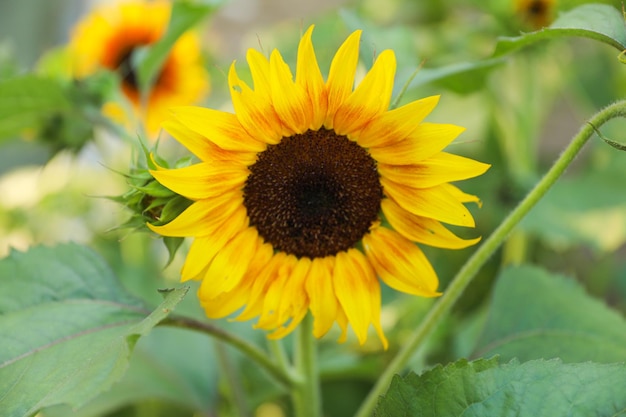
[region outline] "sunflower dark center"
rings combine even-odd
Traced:
[[[375,161],[366,150],[344,136],[337,135],[333,130],[311,131],[285,138],[279,144],[268,146],[266,150],[258,154],[257,161],[249,167],[250,173],[244,187],[244,204],[247,210],[251,225],[256,227],[260,235],[276,249],[300,257],[325,257],[353,247],[368,231],[373,222],[377,219],[383,194]]]
[[[530,3],[528,9],[529,13],[533,15],[542,15],[546,13],[548,7],[545,1],[543,0],[535,0]]]
[[[137,76],[132,60],[132,56],[134,48],[130,48],[121,55],[116,66],[116,70],[122,79],[123,83],[134,89],[138,89],[138,80]]]

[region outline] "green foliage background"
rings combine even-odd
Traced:
[[[172,314],[208,324],[193,295],[196,290],[177,283],[188,242],[170,242],[168,249],[152,235],[117,229],[132,214],[104,196],[123,195],[131,181],[115,172],[128,173],[133,162],[147,163],[138,141],[101,116],[99,106],[118,92],[115,74],[101,73],[79,84],[62,72],[63,49],[50,49],[33,63],[20,62],[20,39],[6,32],[0,46],[0,197],[0,275],[0,416],[32,416],[239,416],[280,417],[293,413],[286,391],[267,372],[237,350],[196,331],[165,326]],[[353,29],[364,29],[361,51],[361,71],[370,67],[373,57],[383,49],[394,49],[398,59],[395,96],[403,103],[433,94],[442,94],[441,103],[428,120],[462,125],[468,129],[449,149],[453,152],[493,164],[487,175],[462,183],[463,190],[482,197],[482,208],[471,207],[478,229],[454,231],[466,237],[488,236],[537,181],[584,122],[599,109],[626,96],[625,58],[626,36],[622,6],[617,2],[558,1],[552,27],[536,31],[514,12],[513,1],[468,1],[354,0],[298,16],[303,6],[292,1],[290,17],[258,21],[248,27],[224,29],[223,11],[236,6],[227,2],[178,1],[168,35],[156,46],[144,51],[137,63],[141,83],[149,86],[174,39],[191,25],[203,30],[213,92],[202,105],[221,109],[229,100],[225,71],[233,58],[245,76],[245,49],[260,44],[265,52],[277,47],[293,67],[301,28],[315,22],[314,42],[321,68],[326,72],[336,48]],[[539,203],[482,270],[449,316],[410,361],[409,375],[397,376],[376,409],[375,416],[626,415],[626,204],[624,155],[600,140],[593,140],[547,196]],[[373,337],[361,348],[353,337],[342,345],[336,344],[337,331],[319,341],[324,416],[352,416],[380,374],[425,315],[434,301],[414,298],[383,288],[383,323],[391,348],[384,352]],[[440,277],[442,290],[475,248],[453,251],[424,248]],[[233,332],[264,351],[269,350],[263,332],[253,330],[251,324],[221,321],[212,324]],[[601,135],[626,145],[623,119],[604,125]],[[172,161],[186,153],[172,141],[163,140],[158,153]],[[2,18],[25,12],[0,3]],[[236,48],[219,36],[220,27],[224,37],[240,30]],[[79,17],[70,1],[65,16]],[[289,337],[284,348],[291,354]]]

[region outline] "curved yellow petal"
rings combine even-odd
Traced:
[[[270,98],[271,91],[270,84],[270,64],[267,58],[260,52],[252,48],[247,50],[246,59],[250,68],[250,72],[253,80],[254,92],[257,96],[263,96],[266,100]]]
[[[249,227],[236,234],[228,241],[224,245],[222,249],[218,251],[210,262],[203,282],[211,282],[211,285],[203,289],[203,296],[207,298],[214,298],[223,292],[228,292],[238,285],[243,278],[253,257],[257,250],[257,245],[259,238],[256,228]]]
[[[164,236],[178,237],[193,236],[205,236],[212,233],[217,225],[239,208],[243,208],[243,198],[238,190],[233,192],[226,193],[215,198],[200,200],[193,203],[177,217],[167,224],[160,226],[155,226],[148,223],[147,226],[155,232]]]
[[[333,280],[336,295],[361,345],[365,343],[370,322],[372,321],[372,310],[370,288],[369,282],[376,279],[372,268],[367,262],[364,255],[356,249],[352,248],[347,251],[340,252],[336,255],[336,259]]]
[[[262,328],[268,330],[274,329],[284,324],[285,318],[280,313],[280,307],[282,299],[286,296],[285,289],[298,263],[297,257],[280,252],[274,256],[274,261],[282,254],[282,261],[276,266],[268,277],[263,296],[263,310],[254,328]]]
[[[248,134],[259,141],[269,144],[275,144],[279,143],[283,136],[283,126],[279,118],[271,104],[269,97],[265,97],[262,93],[256,93],[244,82],[237,75],[234,61],[229,70],[228,77],[232,101],[236,116],[240,123]]]
[[[396,60],[393,51],[385,50],[379,55],[371,69],[357,87],[338,108],[334,117],[333,128],[337,134],[342,135],[356,134],[365,126],[371,123],[373,119],[385,112],[389,106],[393,89],[396,66]]]
[[[293,331],[306,315],[308,311],[309,301],[304,287],[311,268],[311,260],[307,257],[298,259],[296,264],[283,290],[283,296],[280,302],[278,313],[277,322],[283,324],[267,337],[269,338],[281,338]]]
[[[181,280],[185,281],[189,279],[197,279],[199,275],[207,272],[207,268],[214,258],[224,247],[228,241],[238,234],[245,230],[248,224],[248,219],[244,209],[238,208],[232,215],[213,225],[214,228],[208,236],[202,238],[193,244],[181,272]],[[206,280],[206,276],[201,276]]]
[[[311,106],[306,92],[301,85],[293,82],[293,77],[289,68],[278,51],[274,50],[270,57],[270,79],[272,104],[283,124],[286,127],[291,131],[287,136],[303,133],[308,130],[311,124],[313,115],[311,110]]]
[[[458,201],[462,203],[476,203],[480,207],[482,204],[481,200],[477,196],[465,193],[458,188],[454,185],[450,184],[442,184],[439,186],[445,188],[447,192],[451,195]]]
[[[192,200],[204,199],[217,196],[232,190],[242,189],[245,182],[250,173],[246,167],[232,162],[227,162],[216,161],[209,163],[203,162],[186,167],[175,169],[161,169],[149,171],[156,180],[164,186],[177,193]]]
[[[463,180],[481,175],[489,169],[490,165],[479,162],[475,160],[452,154],[441,152],[415,165],[378,164],[378,170],[381,175],[395,182],[408,185],[415,188],[427,188],[444,183]]]
[[[324,126],[329,129],[333,128],[334,117],[337,110],[352,92],[354,85],[354,79],[358,62],[360,36],[362,31],[358,30],[350,35],[340,47],[332,60],[326,85],[328,93],[328,106],[327,115]]]
[[[265,267],[273,255],[273,250],[270,244],[264,244],[259,236],[256,243],[257,250],[252,256],[248,268],[241,281],[231,290],[227,292],[223,292],[212,298],[208,298],[206,288],[212,286],[212,280],[204,280],[198,292],[199,299],[208,317],[213,318],[219,318],[228,316],[240,309],[248,303],[250,291],[258,275],[259,271]]]
[[[422,243],[431,246],[452,249],[462,249],[473,245],[480,241],[480,238],[470,239],[461,239],[446,228],[439,221],[429,218],[415,215],[400,207],[397,203],[390,199],[384,199],[381,204],[381,208],[386,218],[391,226],[404,237],[414,242]]]
[[[380,163],[394,165],[413,165],[418,164],[422,161],[431,157],[442,150],[448,145],[461,133],[466,129],[455,125],[445,124],[421,123],[415,129],[409,136],[402,140],[387,146],[373,147],[369,148],[369,152],[374,159]]]
[[[187,128],[186,126],[174,119],[170,119],[162,123],[162,127],[174,138],[202,161],[206,162],[219,161],[233,161],[248,166],[255,162],[257,157],[257,152],[250,152],[228,151],[221,148],[211,141],[203,136]]]
[[[367,258],[373,266],[379,277],[392,288],[410,294],[428,297],[432,297],[440,295],[437,291],[438,279],[431,265],[421,250],[413,243],[392,230],[382,227],[377,227],[363,237],[363,244]]]
[[[336,298],[333,282],[334,257],[326,257],[313,259],[309,276],[305,285],[310,305],[309,307],[314,318],[314,326],[313,333],[316,338],[320,338],[326,334],[330,329],[335,321],[338,307],[338,302]]]
[[[420,189],[406,186],[389,180],[383,177],[381,180],[385,194],[394,200],[401,207],[409,212],[419,216],[431,218],[448,224],[469,227],[474,227],[475,223],[471,214],[454,193],[449,184],[442,184],[433,187]]]
[[[326,118],[328,107],[328,94],[326,88],[316,57],[311,38],[314,26],[312,24],[302,37],[299,44],[298,51],[296,73],[296,83],[302,87],[308,96],[310,107],[312,111],[312,119],[309,128],[313,130],[318,130],[323,124]]]
[[[440,96],[432,96],[411,102],[401,107],[385,112],[380,115],[370,123],[366,125],[362,131],[355,137],[358,144],[364,148],[388,146],[410,136],[427,115],[431,113],[438,103]]]
[[[211,244],[211,238],[207,237],[195,237],[190,246],[184,264],[181,271],[181,282],[185,282],[189,280],[199,280],[204,277],[203,273],[209,265],[204,256],[207,251],[207,249]]]
[[[266,149],[266,144],[249,135],[239,122],[237,116],[233,114],[216,110],[205,108],[188,106],[190,107],[176,107],[171,110],[173,115],[176,120],[192,131],[208,139],[224,150],[244,152],[260,152]]]

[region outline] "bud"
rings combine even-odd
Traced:
[[[130,188],[127,192],[119,196],[109,197],[109,199],[122,204],[132,212],[131,217],[116,229],[131,229],[131,231],[146,231],[153,233],[145,224],[149,223],[155,225],[162,225],[168,223],[182,213],[185,209],[191,205],[192,201],[170,190],[159,183],[151,174],[149,170],[157,168],[151,158],[155,158],[160,166],[169,168],[166,161],[159,159],[144,148],[145,165],[131,168],[130,173],[124,175]],[[168,250],[169,254],[167,265],[173,260],[174,256],[184,239],[180,237],[163,237],[164,243]],[[176,162],[175,169],[190,165],[192,159],[187,157]]]

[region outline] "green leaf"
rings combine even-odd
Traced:
[[[90,417],[107,414],[119,408],[151,400],[162,400],[198,412],[204,412],[208,415],[212,410],[217,386],[218,368],[214,352],[214,340],[198,332],[169,327],[158,327],[138,342],[128,369],[123,378],[110,389],[74,413],[70,413],[67,406],[46,409],[45,415],[52,417]]]
[[[561,249],[583,244],[587,245],[600,252],[609,253],[615,251],[626,242],[626,200],[623,194],[615,191],[623,189],[623,177],[609,172],[595,170],[584,175],[567,178],[557,183],[543,199],[534,207],[532,212],[521,222],[522,229],[537,235],[557,249]]]
[[[46,406],[65,403],[77,408],[108,388],[125,374],[130,355],[138,338],[146,334],[170,313],[186,294],[188,287],[170,292],[158,308],[151,313],[145,309],[141,302],[126,292],[117,281],[110,270],[98,256],[87,248],[72,243],[53,248],[37,247],[25,253],[13,252],[0,263],[0,408],[7,417],[27,416]]]
[[[28,129],[36,129],[43,119],[53,114],[59,114],[70,109],[71,104],[64,95],[63,89],[59,83],[53,80],[32,75],[28,75],[0,81],[0,139],[15,137],[22,135]]]
[[[554,21],[550,27],[517,37],[502,37],[498,42],[494,56],[499,56],[527,46],[540,41],[566,37],[583,37],[593,39],[607,44],[617,48],[620,52],[626,49],[626,26],[623,15],[614,7],[602,4],[585,4],[560,15],[558,19]]]
[[[438,83],[444,87],[461,94],[467,94],[483,88],[484,82],[490,71],[506,61],[501,57],[469,62],[462,62],[448,65],[437,68],[421,68],[409,86],[412,88],[422,85],[432,83]]]
[[[589,360],[602,363],[618,362],[626,360],[626,320],[617,313],[598,301],[588,296],[574,280],[550,273],[538,268],[529,266],[522,266],[506,269],[499,277],[495,288],[485,329],[476,352],[476,356],[487,356],[498,354],[507,359],[516,357],[522,360],[559,357],[566,362],[579,362]]]
[[[215,9],[215,5],[194,3],[189,1],[178,1],[173,4],[170,21],[166,32],[160,40],[149,47],[138,50],[133,58],[134,63],[137,69],[140,87],[142,91],[148,91],[156,79],[160,71],[168,56],[171,49],[181,35],[198,23],[211,12]]]
[[[403,377],[395,376],[387,393],[380,399],[374,417],[399,417],[404,416],[451,417],[455,416],[472,417],[527,417],[548,416],[552,417],[591,416],[626,416],[626,364],[603,365],[594,363],[564,364],[558,360],[537,360],[520,364],[517,360],[501,365],[498,358],[487,360],[482,359],[472,362],[461,360],[443,367],[439,366],[419,376],[413,373]]]

